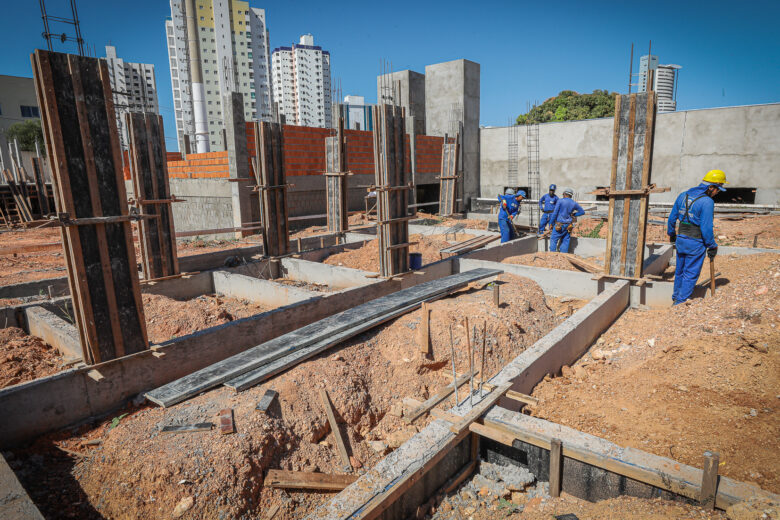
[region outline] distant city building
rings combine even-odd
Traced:
[[[344,127],[349,129],[358,130],[373,130],[372,111],[372,105],[366,105],[364,96],[355,96],[349,95],[344,97]]]
[[[658,65],[654,79],[654,90],[656,91],[658,99],[658,112],[667,112],[676,111],[676,95],[678,79],[678,71],[682,68],[678,65]]]
[[[165,21],[179,150],[186,151],[185,136],[189,139],[193,151],[224,150],[223,130],[222,96],[232,92],[240,92],[243,96],[245,112],[244,117],[248,120],[271,120],[270,59],[268,33],[264,9],[250,7],[248,2],[237,0],[170,0],[171,18]],[[188,13],[191,25],[197,32],[197,37],[188,33]],[[192,79],[191,68],[196,80]]]
[[[314,37],[310,34],[301,36],[299,44],[294,44],[290,47],[281,47],[274,49],[272,54],[273,92],[274,103],[278,105],[279,114],[284,115],[287,124],[316,127],[329,127],[332,121],[331,114],[331,98],[330,57],[329,52],[314,44]]]
[[[645,92],[647,89],[648,71],[651,70],[655,71],[653,77],[653,90],[657,93],[658,105],[658,112],[667,112],[676,111],[676,96],[678,77],[678,72],[682,67],[678,65],[663,65],[659,64],[658,56],[652,55],[651,56],[645,55],[640,58],[640,66],[638,88],[638,92]]]
[[[119,131],[120,143],[123,149],[129,149],[129,141],[124,114],[130,112],[142,112],[159,114],[159,110],[154,65],[148,64],[127,62],[117,57],[116,48],[110,45],[105,47],[107,64],[110,78],[110,83],[113,94],[113,100]]]
[[[33,78],[0,75],[0,156],[5,167],[10,169],[11,159],[8,149],[8,143],[4,132],[15,123],[29,120],[40,119],[40,112],[38,107]]]
[[[657,68],[659,61],[657,55],[645,55],[640,57],[640,63],[638,87],[638,92],[645,92],[647,89],[647,80],[649,71]]]

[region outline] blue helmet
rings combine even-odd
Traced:
[[[558,188],[557,187],[555,184],[551,184],[549,187],[549,190],[554,191]]]
[[[521,196],[525,198],[526,196],[526,192],[523,190],[519,190],[516,196]]]

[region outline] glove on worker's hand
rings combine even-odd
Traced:
[[[670,235],[669,236],[669,241],[674,244],[676,241],[677,236],[676,234],[672,234]]]
[[[709,258],[714,258],[717,254],[717,252],[718,248],[716,247],[712,248],[707,249],[707,254]]]

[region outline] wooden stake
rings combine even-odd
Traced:
[[[336,440],[336,443],[345,471],[352,471],[352,468],[343,438],[339,429],[328,393],[323,387],[320,391],[320,396],[327,415],[330,426]]]
[[[493,289],[493,303],[496,308],[500,307],[500,286],[496,284],[494,284]]]
[[[459,402],[457,392],[457,377],[455,367],[455,361],[454,342],[452,328],[452,324],[450,324],[449,328],[451,348],[452,371],[453,375],[453,385],[455,401],[455,405],[457,406]]]
[[[465,320],[466,336],[467,344],[469,351],[469,371],[470,375],[469,384],[470,382],[469,391],[469,396],[470,404],[473,408],[473,393],[474,389],[473,385],[474,373],[474,367],[473,350],[470,333],[469,326],[468,318],[466,316]]]
[[[700,504],[702,508],[713,510],[715,506],[717,492],[719,461],[719,454],[706,451],[704,454],[704,467],[702,477]]]
[[[550,496],[556,498],[560,496],[562,480],[562,442],[558,439],[551,439],[550,457],[549,478]]]
[[[486,330],[487,332],[486,324],[486,320],[484,320],[483,327],[483,336],[481,365],[480,376],[480,383],[479,387],[480,393],[480,398],[484,397],[483,396],[483,391],[485,368],[486,341]]]
[[[422,311],[422,316],[419,341],[420,352],[429,358],[432,356],[432,347],[430,339],[430,309],[427,302],[423,302],[421,307]]]

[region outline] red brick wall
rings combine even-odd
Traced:
[[[330,129],[285,125],[283,129],[284,139],[284,158],[285,172],[287,177],[321,175],[325,169],[325,138],[332,134]],[[186,160],[170,160],[174,154],[169,153],[169,174],[171,178],[212,178],[229,177],[227,152],[211,152],[203,154],[190,154]],[[374,175],[373,135],[371,131],[345,130],[347,146],[347,165],[349,170],[355,174],[363,174]],[[421,173],[439,173],[441,166],[441,155],[442,137],[417,135],[417,170]],[[255,156],[254,131],[252,123],[247,123],[247,139],[250,158]],[[410,166],[409,135],[406,139],[407,143],[406,166]]]

